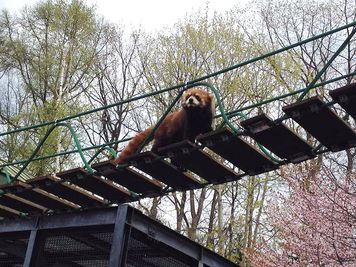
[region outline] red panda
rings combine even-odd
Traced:
[[[157,152],[159,148],[187,139],[194,142],[196,136],[213,130],[212,124],[215,111],[215,100],[212,94],[200,89],[195,88],[184,91],[182,97],[182,106],[180,110],[169,114],[162,122],[153,135],[153,142],[152,151]],[[132,139],[120,154],[118,158],[113,161],[117,164],[121,164],[125,162],[125,158],[134,154],[142,143],[154,128],[151,127],[139,133]]]

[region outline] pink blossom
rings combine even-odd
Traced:
[[[290,174],[285,179],[290,189],[289,194],[274,193],[273,201],[269,205],[267,213],[270,223],[276,231],[274,238],[267,241],[263,241],[245,253],[254,267],[285,266],[356,266],[356,193],[352,186],[351,181],[355,182],[356,176],[350,174],[336,180],[329,171],[323,175],[318,175],[312,180],[307,180],[307,177],[294,177]]]

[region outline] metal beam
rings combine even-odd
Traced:
[[[214,266],[235,267],[239,267],[237,265],[197,243],[184,236],[181,235],[169,228],[160,224],[135,210],[134,210],[130,225],[133,228],[174,249],[175,251],[180,252],[190,257],[198,262],[199,266],[203,265]]]
[[[33,266],[35,258],[37,258],[33,256],[38,253],[38,245],[39,247],[38,240],[38,231],[36,230],[32,230],[28,241],[27,248],[26,252],[23,266],[26,267],[30,267],[32,263],[32,267]]]
[[[114,225],[115,221],[116,213],[116,208],[106,208],[98,210],[98,209],[62,214],[54,215],[45,217],[41,217],[38,228],[41,229],[52,229],[74,227],[97,226],[110,225]]]
[[[120,267],[123,265],[125,261],[124,257],[125,253],[124,249],[127,249],[127,232],[125,238],[125,232],[126,224],[128,213],[128,205],[120,205],[117,209],[117,213],[115,222],[115,226],[113,236],[112,247],[111,245],[110,259],[109,266],[112,267]]]
[[[36,229],[41,230],[48,229],[53,229],[73,227],[96,226],[111,225],[115,225],[116,211],[116,206],[111,208],[107,208],[83,211],[69,213],[63,214],[57,214],[49,216],[41,216],[29,218],[20,218],[12,220],[11,221],[7,220],[0,221],[0,233],[12,233],[17,232],[30,231]]]
[[[107,242],[101,240],[87,233],[77,233],[73,234],[68,234],[67,236],[72,239],[76,241],[86,245],[90,247],[95,250],[105,253],[111,249],[111,244]]]

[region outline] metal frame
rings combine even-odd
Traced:
[[[27,234],[29,238],[25,255],[24,264],[25,267],[34,266],[37,255],[41,248],[42,238],[47,233],[60,232],[68,230],[88,228],[94,229],[106,227],[112,227],[113,231],[113,237],[110,254],[110,267],[114,267],[125,266],[130,235],[132,230],[138,231],[149,238],[163,244],[168,248],[170,253],[183,254],[196,262],[195,266],[226,267],[239,267],[233,263],[184,236],[183,236],[152,219],[144,215],[139,211],[125,204],[119,206],[109,208],[83,211],[76,213],[59,214],[50,216],[41,216],[29,218],[20,218],[13,220],[6,220],[0,221],[0,238],[3,236],[9,237]]]

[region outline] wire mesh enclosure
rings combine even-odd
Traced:
[[[98,267],[103,267],[109,265],[110,250],[112,242],[113,229],[102,229],[93,229],[69,231],[61,231],[57,233],[51,233],[45,234],[40,240],[40,249],[37,257],[35,261],[36,262],[35,266],[75,266]]]
[[[143,234],[136,230],[132,230],[130,234],[128,245],[128,249],[126,261],[126,267],[149,267],[153,266],[162,267],[168,266],[173,267],[182,267],[197,266],[197,262],[183,254],[177,252],[152,238],[148,237],[147,235]]]
[[[73,213],[57,214],[49,216],[40,216],[28,218],[8,219],[0,221],[0,267],[34,266],[39,267],[91,267],[112,266],[143,267],[237,267],[239,266],[153,220],[127,205],[102,209],[90,210]]]
[[[23,266],[27,246],[29,237],[29,233],[18,233],[14,234],[0,234],[0,267],[8,267],[6,266],[18,267]]]

